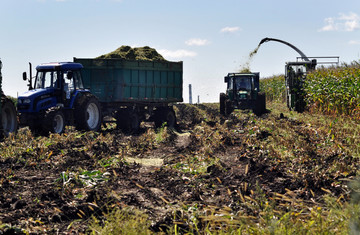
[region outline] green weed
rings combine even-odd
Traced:
[[[140,234],[138,235],[147,234],[151,234],[149,229],[150,225],[150,221],[148,219],[146,214],[135,209],[131,208],[127,208],[123,209],[115,209],[105,215],[103,220],[100,220],[93,216],[93,220],[90,224],[89,229],[89,234],[99,234],[103,235],[112,234]]]

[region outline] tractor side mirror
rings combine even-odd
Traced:
[[[227,83],[228,83],[229,79],[229,77],[224,77],[224,82]]]
[[[23,80],[26,81],[27,80],[27,76],[26,72],[23,72]]]

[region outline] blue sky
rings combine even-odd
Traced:
[[[264,0],[126,0],[3,0],[0,4],[0,57],[3,63],[3,90],[8,95],[16,96],[27,90],[26,82],[22,81],[22,72],[28,71],[28,62],[32,62],[34,68],[38,63],[60,61],[72,61],[73,57],[92,58],[112,51],[123,45],[128,45],[133,47],[148,46],[155,48],[167,59],[173,61],[184,61],[184,101],[188,102],[188,84],[192,84],[194,101],[200,96],[200,102],[218,102],[219,93],[225,90],[223,77],[229,72],[238,72],[248,61],[248,55],[258,44],[262,38],[271,37],[288,41],[300,49],[308,56],[340,56],[340,61],[348,63],[360,59],[360,0],[335,1],[331,0],[304,0],[300,1]],[[258,52],[250,62],[250,69],[264,77],[283,73],[285,61],[294,61],[298,55],[293,49],[276,42],[269,42],[262,45]]]

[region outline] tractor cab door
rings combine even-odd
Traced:
[[[62,71],[58,70],[38,70],[36,76],[34,85],[34,89],[45,89],[48,94],[52,97],[54,97],[57,101],[57,103],[62,103],[62,98],[61,89],[63,82],[63,78]]]
[[[226,78],[225,76],[225,81],[227,84],[227,88],[226,93],[230,100],[234,100],[234,78],[229,76],[227,76]]]
[[[252,74],[254,75],[253,80],[254,86],[254,90],[258,92],[260,91],[260,81],[259,83],[260,77],[260,73],[259,72]]]
[[[70,105],[70,102],[75,94],[76,90],[84,89],[83,82],[82,84],[81,74],[79,70],[70,71],[72,70],[64,72],[64,83],[63,87],[64,93],[64,102],[66,105],[66,106]]]

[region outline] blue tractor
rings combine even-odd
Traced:
[[[17,110],[18,108],[20,126],[28,126],[33,133],[44,135],[51,133],[63,133],[66,125],[73,125],[79,130],[96,131],[100,129],[102,119],[101,108],[98,100],[89,90],[84,88],[81,75],[81,70],[83,67],[80,63],[66,62],[59,62],[57,63],[49,63],[41,64],[36,67],[37,72],[34,83],[32,83],[31,64],[30,65],[30,79],[27,78],[26,72],[23,73],[23,79],[29,81],[29,90],[18,97]]]

